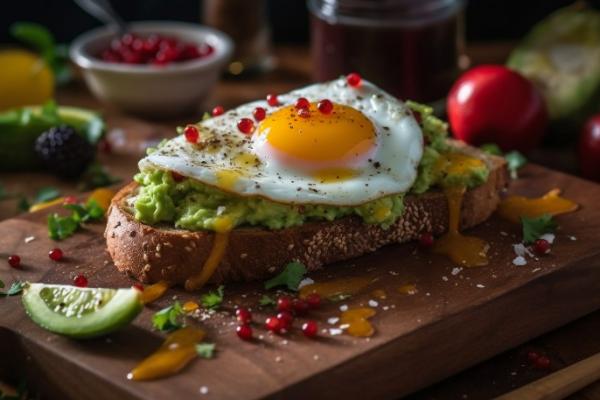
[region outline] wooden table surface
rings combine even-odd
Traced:
[[[494,397],[544,376],[550,372],[561,368],[600,351],[600,312],[596,312],[566,326],[507,352],[411,396],[415,399],[482,399]],[[125,116],[114,108],[98,103],[87,91],[81,82],[76,82],[67,87],[59,89],[57,96],[59,104],[85,107],[101,110],[108,124],[108,136],[113,148],[112,154],[100,154],[100,161],[115,175],[127,181],[137,169],[137,162],[145,147],[163,138],[174,135],[174,127],[196,119],[201,115],[183,117],[178,120],[150,121]],[[218,103],[227,108],[261,97],[270,92],[284,92],[310,82],[310,61],[306,48],[286,47],[276,49],[278,64],[276,70],[266,75],[247,80],[225,80],[221,82],[205,106],[207,110]],[[2,173],[0,177],[0,183],[10,192],[31,196],[42,186],[56,186],[66,193],[77,191],[73,183],[59,181],[51,176],[39,173]],[[472,64],[502,62],[511,48],[510,44],[497,44],[490,46],[471,46],[468,51]],[[553,153],[546,151],[536,155],[537,160],[554,160],[551,166],[569,171],[572,157],[566,152],[557,160]],[[531,350],[548,356],[551,361],[551,368],[542,370],[535,368],[528,360],[527,355]],[[600,384],[595,384],[574,395],[572,399],[600,399]],[[16,215],[16,201],[7,200],[0,203],[0,220]]]

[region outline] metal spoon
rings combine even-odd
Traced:
[[[128,31],[127,25],[123,19],[117,14],[108,0],[74,0],[78,5],[87,12],[105,24],[115,26],[121,35]]]

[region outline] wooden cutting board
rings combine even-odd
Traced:
[[[48,333],[32,323],[24,313],[18,297],[0,299],[0,374],[17,377],[26,376],[28,381],[54,398],[97,399],[101,398],[140,399],[184,398],[255,399],[266,397],[287,399],[324,398],[370,399],[399,397],[430,384],[538,335],[600,308],[600,186],[566,175],[532,165],[521,172],[521,179],[513,182],[509,192],[536,197],[555,187],[562,189],[565,196],[581,204],[581,209],[575,213],[556,217],[560,225],[552,253],[519,268],[511,263],[515,256],[511,244],[520,241],[520,227],[495,216],[469,233],[490,241],[491,263],[486,267],[457,271],[448,259],[419,251],[415,244],[389,246],[373,254],[331,266],[310,276],[317,282],[367,274],[380,278],[363,293],[338,303],[329,303],[312,314],[322,329],[335,327],[327,323],[327,318],[340,316],[340,305],[357,306],[373,299],[372,290],[383,289],[388,299],[378,301],[377,314],[372,320],[377,333],[368,339],[322,333],[318,340],[305,339],[297,329],[285,336],[274,336],[255,325],[255,342],[243,342],[235,336],[232,312],[236,303],[254,308],[255,320],[263,321],[268,312],[257,309],[258,298],[264,293],[261,283],[226,285],[226,303],[221,312],[200,323],[208,332],[208,341],[217,343],[216,359],[195,361],[179,375],[151,382],[129,382],[126,373],[161,343],[162,335],[150,329],[150,319],[153,312],[171,303],[174,296],[183,301],[199,297],[174,289],[157,303],[146,308],[133,325],[106,338],[83,341],[74,341]],[[115,270],[104,249],[103,225],[97,224],[58,244],[48,239],[45,223],[46,211],[0,222],[0,258],[5,259],[8,254],[19,254],[25,267],[21,270],[11,269],[5,261],[0,261],[0,279],[7,283],[17,279],[69,284],[74,276],[81,273],[88,277],[91,287],[127,287],[133,282]],[[59,264],[48,259],[48,250],[59,245],[68,258]],[[401,294],[398,289],[405,284],[415,284],[418,291],[415,295]],[[209,390],[204,396],[200,392],[201,386]],[[31,236],[36,239],[26,244],[25,238]]]

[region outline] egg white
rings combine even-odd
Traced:
[[[403,103],[367,81],[363,81],[359,88],[349,87],[344,78],[329,82],[312,85],[278,96],[280,105],[272,108],[263,100],[247,103],[216,117],[203,121],[199,127],[204,147],[200,148],[187,142],[182,135],[170,140],[159,149],[140,161],[139,166],[142,171],[156,168],[173,171],[204,183],[241,196],[259,196],[283,203],[340,205],[349,206],[361,204],[388,195],[408,192],[417,176],[417,168],[423,153],[423,137],[421,129],[411,113]],[[351,165],[360,172],[349,179],[325,183],[303,170],[284,165],[265,151],[265,142],[255,135],[247,136],[238,131],[237,122],[242,117],[252,118],[252,112],[256,106],[264,107],[268,114],[284,106],[294,104],[299,97],[304,97],[313,103],[325,98],[334,102],[352,107],[362,112],[373,124],[376,134],[376,145],[368,159],[361,161],[360,165]]]

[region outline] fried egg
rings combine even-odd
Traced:
[[[417,168],[423,153],[423,135],[418,123],[404,104],[367,81],[356,87],[349,86],[344,78],[333,81],[309,86],[278,96],[279,105],[271,106],[265,101],[257,101],[242,105],[219,116],[208,119],[198,124],[201,139],[196,143],[189,143],[183,135],[172,139],[140,161],[140,170],[157,169],[169,170],[239,196],[260,196],[278,202],[290,204],[317,204],[347,206],[359,205],[384,196],[407,192],[417,177]],[[333,102],[333,110],[328,115],[318,110],[317,103],[324,98]],[[308,112],[300,116],[294,103],[302,97],[310,101]],[[248,134],[241,133],[237,122],[242,118],[252,119],[253,125]],[[257,106],[266,109],[266,117],[259,122],[254,120],[253,111]]]

